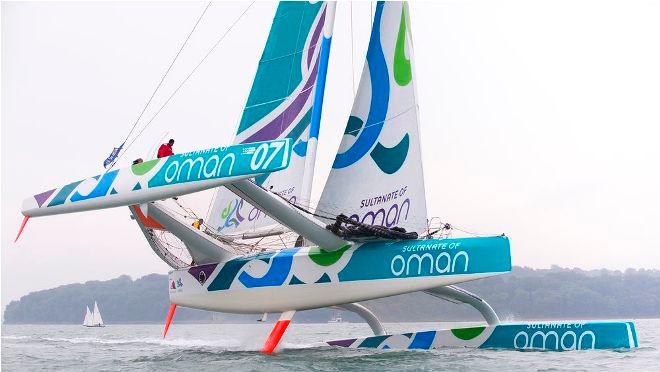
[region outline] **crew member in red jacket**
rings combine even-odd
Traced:
[[[167,144],[162,144],[159,149],[157,155],[158,158],[161,158],[173,155],[173,150],[172,148],[174,144],[174,139],[170,139]]]

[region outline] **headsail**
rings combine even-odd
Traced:
[[[290,201],[307,203],[308,196],[301,193],[310,133],[310,124],[321,117],[318,105],[322,104],[318,90],[323,88],[321,82],[316,90],[317,81],[324,81],[330,42],[328,28],[334,16],[334,4],[322,2],[311,3],[282,1],[278,6],[271,28],[234,141],[235,144],[255,142],[265,139],[290,138],[294,143],[289,169],[278,174],[260,176],[255,179],[258,184],[281,195]],[[277,223],[262,212],[223,188],[219,188],[207,224],[218,233],[232,235],[263,228],[274,227]]]
[[[413,62],[413,52],[407,4],[400,2],[378,2],[365,63],[358,90],[342,141],[317,209],[324,214],[336,215],[342,213],[360,222],[388,227],[401,226],[409,231],[420,232],[426,230],[426,205],[420,144],[417,103]]]
[[[86,312],[83,323],[84,326],[91,326],[92,324],[92,315],[88,306],[86,306]]]

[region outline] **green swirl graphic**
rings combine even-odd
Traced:
[[[401,15],[400,25],[396,43],[394,59],[394,78],[398,85],[403,86],[409,84],[412,79],[411,62],[407,57],[406,59],[405,50],[406,26],[405,5],[403,5]]]

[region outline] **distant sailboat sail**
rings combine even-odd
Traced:
[[[412,44],[407,5],[401,2],[379,2],[376,8],[366,60],[359,87],[341,143],[319,203],[317,210],[332,215],[342,213],[355,220],[366,224],[405,228],[409,231],[423,232],[427,227],[427,214],[421,154]]]
[[[92,315],[92,321],[93,325],[100,326],[104,325],[103,324],[103,321],[101,315],[97,302],[95,300],[94,305],[94,309]]]
[[[84,326],[91,326],[92,324],[92,315],[88,306],[86,306],[86,312],[83,323]]]
[[[234,141],[235,144],[255,142],[265,139],[290,138],[294,144],[289,169],[278,173],[256,177],[256,183],[279,194],[292,202],[299,202],[303,199],[308,199],[310,195],[302,195],[303,183],[309,139],[317,137],[320,109],[322,93],[317,91],[323,87],[330,43],[328,27],[334,14],[334,4],[283,1],[279,3],[271,28]],[[242,234],[247,231],[277,227],[277,222],[224,188],[219,188],[207,224],[216,232],[228,235]],[[319,89],[315,88],[320,80]]]

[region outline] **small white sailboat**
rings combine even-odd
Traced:
[[[333,315],[333,316],[329,321],[328,319],[328,323],[343,323],[343,320],[341,316],[338,312],[334,312]]]
[[[93,312],[92,313],[87,305],[86,312],[83,323],[83,326],[88,327],[104,327],[103,321],[98,306],[97,302],[95,300]]]

